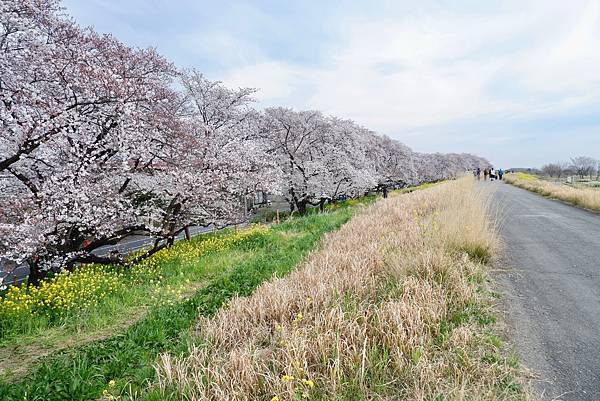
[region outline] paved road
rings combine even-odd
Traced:
[[[600,400],[600,216],[590,212],[548,199],[504,183],[494,182],[481,185],[496,186],[493,201],[500,218],[500,230],[506,245],[504,264],[510,269],[504,274],[500,274],[499,280],[506,297],[506,316],[517,350],[525,365],[540,378],[535,384],[544,399],[579,400]]]

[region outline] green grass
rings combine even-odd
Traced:
[[[538,177],[532,174],[522,172],[519,172],[515,173],[516,178],[519,179],[528,181],[532,181],[538,179]]]
[[[278,212],[278,210],[271,207],[264,207],[257,210],[255,215],[252,217],[251,221],[254,223],[266,223],[275,222],[279,216],[280,221],[288,218],[291,212],[284,210]]]
[[[131,269],[125,269],[114,266],[86,266],[75,273],[88,271],[90,268],[104,275],[119,281],[114,291],[105,291],[95,297],[96,304],[86,307],[79,306],[65,312],[51,308],[38,308],[30,313],[21,313],[17,315],[0,315],[0,346],[5,347],[9,346],[15,341],[22,341],[23,337],[33,337],[43,334],[47,338],[49,329],[57,328],[69,334],[104,327],[114,319],[114,314],[131,306],[153,306],[173,299],[170,292],[174,289],[182,290],[182,283],[203,281],[224,266],[209,262],[201,269],[192,269],[182,258],[181,252],[187,248],[178,243],[154,256],[150,263],[142,264]],[[204,245],[235,236],[234,230],[225,230],[221,232],[203,235],[192,239],[188,244],[195,248],[207,248]],[[59,295],[59,291],[76,292],[73,288],[57,285],[58,291],[48,291],[52,296]],[[214,254],[216,249],[208,249],[203,253],[208,256]],[[69,276],[60,274],[52,278],[59,281]],[[33,291],[23,286],[19,292],[27,294]],[[95,278],[101,274],[92,274]],[[260,231],[254,236],[261,236]]]
[[[232,297],[250,295],[256,287],[273,276],[287,274],[316,245],[323,234],[337,229],[354,214],[351,201],[323,214],[314,213],[294,218],[272,227],[263,234],[249,237],[223,250],[206,254],[184,264],[188,268],[181,270],[182,261],[177,258],[166,259],[157,267],[162,278],[159,290],[189,280],[183,291],[191,292],[186,299],[177,301],[178,296],[166,296],[151,302],[138,302],[151,296],[156,286],[142,281],[104,300],[92,310],[67,316],[59,325],[47,319],[31,320],[29,328],[19,328],[24,338],[20,338],[17,331],[3,335],[2,351],[11,355],[11,347],[33,346],[25,349],[29,352],[41,349],[44,356],[31,362],[32,366],[24,376],[5,374],[0,383],[0,400],[88,400],[100,398],[112,379],[117,383],[111,391],[118,393],[134,392],[154,377],[153,362],[161,352],[178,354],[186,351],[191,340],[190,329],[198,316],[210,316]],[[84,340],[53,352],[53,348],[65,344],[78,335]],[[50,335],[49,350],[42,347],[44,335]],[[107,335],[105,327],[113,328],[114,332]],[[228,232],[214,235],[230,235]],[[128,324],[132,318],[136,323]],[[97,335],[100,329],[103,335]]]
[[[78,307],[59,315],[56,310],[43,308],[27,313],[0,315],[0,378],[7,382],[18,381],[40,358],[63,349],[78,347],[87,343],[104,339],[124,330],[129,326],[144,317],[151,310],[174,303],[190,296],[198,289],[215,278],[226,274],[238,263],[248,258],[252,251],[248,246],[264,239],[268,232],[265,227],[241,232],[230,230],[199,236],[188,242],[181,242],[155,256],[152,260],[126,271],[112,266],[101,267],[102,277],[109,277],[117,282],[114,291],[102,293],[95,298],[96,304],[83,308]],[[187,258],[190,250],[200,251],[203,256],[196,258]],[[22,288],[20,292],[29,290]]]
[[[477,243],[467,243],[457,248],[458,251],[467,253],[471,259],[475,261],[483,264],[487,264],[491,262],[492,256],[492,250],[487,246],[483,244]]]

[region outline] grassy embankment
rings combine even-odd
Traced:
[[[326,238],[320,250],[312,254],[304,264],[286,277],[273,279],[262,285],[248,298],[237,297],[212,317],[200,317],[193,339],[185,354],[163,353],[158,363],[156,383],[132,398],[147,401],[170,400],[361,400],[374,399],[447,400],[514,400],[527,398],[518,378],[516,361],[503,355],[500,341],[491,328],[494,318],[491,312],[492,295],[486,284],[486,265],[493,256],[497,242],[493,224],[488,220],[485,198],[474,189],[472,179],[464,179],[405,195],[397,195],[378,202]]]
[[[564,184],[558,184],[542,180],[535,176],[524,173],[517,173],[513,174],[507,174],[504,178],[506,182],[521,188],[537,193],[546,197],[563,201],[577,206],[596,211],[600,211],[600,190],[592,188],[578,187],[571,186]]]
[[[358,204],[370,202],[372,197],[337,205],[335,209],[322,214],[313,213],[291,219],[272,227],[258,226],[238,231],[230,230],[197,237],[189,241],[180,242],[130,270],[125,270],[114,267],[88,266],[73,274],[57,276],[37,289],[14,287],[0,297],[0,400],[97,400],[107,388],[119,392],[138,388],[154,376],[153,364],[161,352],[181,353],[195,340],[188,331],[198,316],[210,316],[232,297],[250,295],[259,284],[275,276],[285,275],[316,245],[323,234],[337,229],[355,213]]]

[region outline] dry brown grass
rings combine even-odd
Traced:
[[[505,181],[516,186],[542,195],[551,198],[560,200],[577,206],[596,211],[600,211],[600,191],[594,188],[574,187],[564,184],[559,184],[541,180],[534,176],[521,173],[509,174],[505,176]]]
[[[277,278],[261,286],[251,297],[235,299],[211,319],[201,319],[197,327],[198,345],[191,347],[189,355],[180,357],[163,355],[157,365],[158,383],[155,390],[161,397],[190,400],[291,400],[306,398],[318,400],[401,399],[420,400],[521,399],[525,397],[515,377],[516,371],[499,352],[497,340],[486,326],[491,322],[483,263],[494,253],[495,233],[487,218],[485,197],[475,191],[472,180],[463,179],[426,190],[392,197],[378,202],[325,239],[321,248],[310,256],[303,266],[285,278]]]

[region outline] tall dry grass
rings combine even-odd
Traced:
[[[237,298],[211,319],[200,319],[197,328],[197,345],[191,347],[187,356],[175,357],[164,354],[157,365],[157,391],[164,398],[192,400],[281,400],[313,399],[317,400],[402,399],[419,400],[520,399],[524,396],[515,377],[515,370],[499,352],[497,339],[486,326],[493,320],[489,312],[483,263],[494,253],[496,235],[487,217],[485,196],[474,189],[472,180],[463,179],[426,190],[379,201],[326,238],[320,250],[314,252],[300,268],[285,278],[276,278],[260,287],[250,298]]]
[[[534,176],[521,173],[509,174],[504,177],[505,181],[516,186],[542,195],[551,198],[556,199],[573,204],[577,206],[600,212],[600,190],[591,188],[572,187],[565,184],[558,184],[541,180]]]

